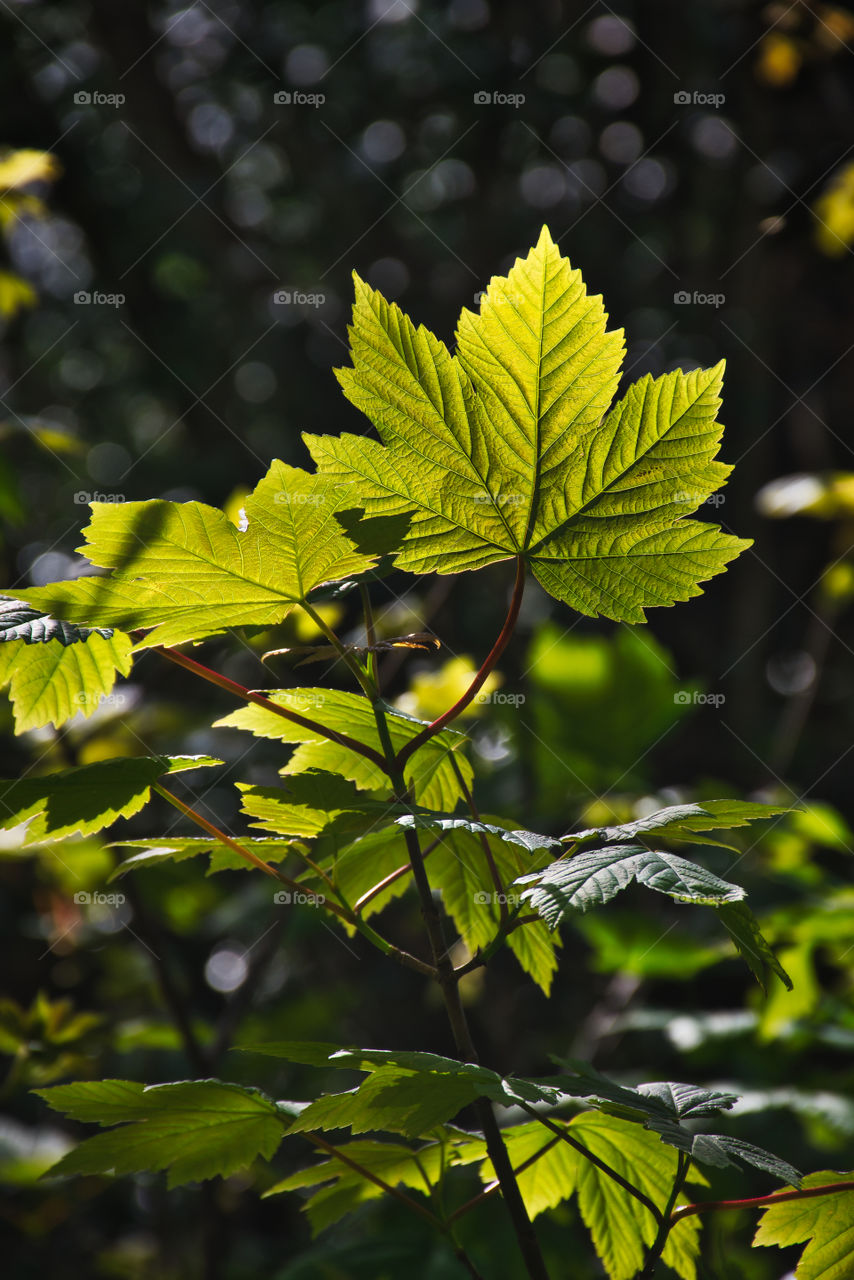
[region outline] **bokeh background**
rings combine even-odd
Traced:
[[[307,466],[300,433],[365,429],[331,372],[344,362],[353,269],[450,342],[459,310],[534,243],[543,222],[627,335],[626,378],[726,360],[723,457],[737,469],[706,515],[755,544],[697,600],[632,629],[576,618],[532,590],[500,673],[508,700],[481,707],[471,724],[482,808],[555,832],[675,799],[734,794],[801,801],[803,810],[744,843],[739,870],[798,984],[764,1000],[715,935],[643,900],[584,919],[566,944],[551,1003],[529,986],[505,957],[467,994],[486,1059],[505,1070],[547,1070],[549,1052],[574,1052],[635,1077],[737,1082],[748,1096],[732,1129],[810,1168],[851,1167],[854,915],[850,883],[854,701],[852,404],[854,400],[854,10],[845,4],[656,0],[656,4],[400,0],[163,3],[0,1],[0,146],[49,152],[56,160],[2,195],[0,402],[1,579],[10,588],[74,575],[87,501],[164,497],[236,506],[274,457]],[[6,960],[0,1051],[8,1055],[0,1145],[8,1194],[0,1219],[11,1274],[103,1277],[398,1276],[414,1229],[391,1209],[371,1208],[313,1244],[296,1200],[259,1201],[268,1169],[167,1196],[160,1178],[64,1185],[34,1181],[69,1138],[27,1088],[79,1075],[166,1079],[202,1073],[249,1079],[299,1095],[314,1083],[239,1062],[229,1043],[257,1034],[449,1048],[441,1014],[415,980],[343,948],[309,912],[271,913],[268,891],[236,873],[206,880],[193,863],[128,878],[121,911],[80,911],[73,890],[103,888],[116,855],[98,842],[78,842],[67,857],[23,855],[10,838],[0,851]],[[200,798],[222,822],[241,829],[234,779],[274,780],[276,756],[208,726],[230,706],[148,656],[95,716],[13,738],[11,715],[0,712],[2,776],[156,749],[225,753],[230,771]],[[503,565],[462,581],[390,577],[376,588],[385,633],[432,628],[444,652],[386,663],[388,687],[418,712],[441,711],[499,629],[510,585]],[[737,1247],[710,1228],[702,1275],[777,1280],[789,1269],[785,1254],[750,1254],[748,1218],[734,1223]],[[209,641],[206,660],[255,687],[276,683],[251,646]],[[568,1209],[542,1231],[555,1263],[572,1251],[574,1277],[598,1276]],[[478,1248],[500,1261],[507,1246],[499,1216],[484,1210]],[[455,1277],[454,1261],[424,1239],[422,1276]],[[407,901],[394,908],[393,929],[417,943],[418,911]],[[154,807],[120,833],[146,836],[172,822]],[[723,1193],[750,1194],[749,1179],[720,1175]],[[708,864],[724,872],[733,859],[718,850]],[[276,1169],[296,1167],[302,1153],[283,1153]]]

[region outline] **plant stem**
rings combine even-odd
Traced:
[[[308,602],[303,602],[301,606],[315,624],[319,628],[336,651],[341,659],[354,676],[360,686],[369,698],[377,697],[377,690],[374,682],[367,670],[363,668],[355,654],[345,646],[333,629],[329,626],[318,612]]]
[[[671,1214],[677,1198],[681,1190],[690,1167],[690,1157],[683,1151],[678,1151],[677,1169],[673,1186],[663,1211],[656,1236],[646,1258],[644,1268],[638,1280],[652,1280],[657,1265],[664,1251],[669,1234],[674,1225]]]
[[[565,1141],[604,1173],[635,1199],[645,1206],[660,1227],[663,1218],[662,1213],[647,1196],[601,1159],[568,1133],[565,1128],[562,1128],[540,1113],[531,1105],[523,1102],[518,1104],[534,1119],[556,1134],[561,1140]]]
[[[459,716],[464,709],[469,705],[485,682],[504,650],[513,632],[521,604],[525,579],[525,562],[523,556],[518,556],[515,581],[509,609],[500,633],[489,653],[466,691],[456,703],[402,747],[395,760],[396,767],[401,770],[408,759],[428,740]]]
[[[500,1184],[496,1179],[481,1192],[461,1206],[450,1215],[449,1222],[453,1221],[495,1194],[500,1188]],[[520,1164],[514,1168],[514,1175],[518,1176],[537,1161],[557,1144],[560,1139],[556,1135],[535,1153]]]
[[[352,911],[314,893],[265,862],[254,853],[233,839],[157,782],[151,788],[189,819],[231,850],[293,891],[315,899],[318,906],[323,907],[353,927],[386,956],[424,976],[435,977],[436,971],[434,967],[390,943]]]
[[[682,1206],[671,1213],[670,1220],[672,1224],[692,1215],[712,1212],[767,1207],[787,1201],[802,1200],[844,1191],[854,1191],[854,1181],[844,1181],[838,1183],[788,1192],[774,1193],[764,1197],[737,1200],[700,1202],[693,1204]]]
[[[446,1229],[440,1219],[423,1205],[413,1199],[397,1187],[387,1183],[377,1175],[345,1154],[314,1131],[307,1131],[301,1135],[314,1145],[357,1172],[361,1176],[404,1204],[411,1210],[429,1222],[432,1227],[444,1233]]]
[[[458,983],[443,935],[441,921],[424,864],[417,831],[413,827],[403,830],[435,970],[435,977],[440,987],[457,1051],[466,1062],[477,1063],[478,1057],[467,1023],[458,988]],[[492,1108],[487,1099],[480,1099],[474,1106],[501,1189],[529,1280],[549,1280],[545,1263]],[[374,705],[380,739],[387,753],[387,767],[397,801],[409,805],[409,798],[402,770],[396,763],[382,707],[377,699]]]
[[[367,647],[369,651],[366,658],[369,672],[376,692],[380,694],[379,666],[375,650],[376,640],[376,631],[373,610],[367,585],[361,581],[360,586],[360,593],[363,609]]]
[[[327,727],[316,721],[291,710],[207,667],[173,648],[159,647],[156,651],[174,663],[243,700],[254,704],[299,726],[362,755],[380,768],[385,770],[385,760],[378,752],[348,735]]]

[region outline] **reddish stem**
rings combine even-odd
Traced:
[[[355,739],[278,704],[261,694],[255,692],[172,648],[160,646],[156,651],[176,664],[212,683],[241,699],[255,704],[310,731],[347,748],[367,758],[386,773],[386,761],[379,752]]]
[[[854,1190],[854,1181],[845,1181],[839,1183],[781,1193],[775,1193],[768,1196],[748,1199],[699,1202],[678,1208],[671,1214],[670,1223],[675,1223],[685,1217],[706,1212],[769,1207],[782,1202],[812,1198],[844,1191]]]
[[[503,626],[492,648],[466,691],[456,703],[404,745],[398,753],[395,760],[396,769],[402,770],[406,762],[421,746],[461,714],[472,701],[483,685],[503,652],[514,630],[521,604],[524,589],[525,573],[525,560],[520,555],[517,559],[516,577],[509,610]]]

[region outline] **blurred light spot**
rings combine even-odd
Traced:
[[[567,172],[567,181],[570,193],[582,202],[596,198],[604,192],[606,185],[606,174],[603,166],[596,161],[582,159],[569,166]]]
[[[580,79],[577,65],[572,58],[564,54],[552,54],[543,58],[537,66],[535,78],[540,86],[557,93],[568,94],[576,92],[580,86]]]
[[[604,55],[619,56],[629,51],[636,45],[636,36],[633,26],[627,19],[614,15],[605,15],[597,18],[588,25],[586,32],[587,42],[595,51]]]
[[[663,164],[657,160],[645,158],[628,170],[622,180],[627,191],[638,199],[650,202],[657,200],[664,194],[668,186],[668,174]]]
[[[811,655],[804,651],[797,651],[772,655],[766,666],[766,678],[774,691],[786,697],[805,692],[813,685],[817,672],[816,664]]]
[[[79,562],[79,558],[70,556],[58,551],[49,551],[37,556],[30,566],[29,573],[32,584],[37,587],[65,579],[73,575],[74,566]]]
[[[64,356],[59,363],[58,371],[61,381],[68,387],[81,392],[89,391],[99,384],[104,374],[104,361],[94,353],[83,351],[73,351]]]
[[[198,147],[205,150],[218,151],[230,141],[234,132],[234,125],[231,117],[225,109],[214,103],[204,102],[194,107],[190,113],[187,124],[191,137]]]
[[[318,46],[306,44],[294,47],[287,56],[285,64],[285,72],[288,82],[297,86],[313,85],[319,82],[327,72],[329,65],[328,57],[324,49]]]
[[[395,299],[407,289],[410,279],[409,273],[404,263],[397,258],[387,257],[379,259],[370,265],[365,276],[370,284],[388,298]]]
[[[417,10],[417,0],[368,0],[367,11],[368,24],[377,23],[397,23],[408,20]]]
[[[607,126],[600,136],[599,149],[605,158],[620,164],[628,164],[636,160],[643,150],[644,141],[641,131],[633,124],[623,121],[617,121]]]
[[[818,477],[806,474],[781,477],[764,485],[756,496],[756,505],[759,513],[767,517],[780,518],[795,515],[810,507],[824,496],[825,486]]]
[[[511,736],[503,727],[480,735],[476,739],[474,745],[474,754],[484,762],[490,764],[496,764],[509,759],[514,755]]]
[[[202,40],[216,28],[217,24],[213,14],[208,10],[206,5],[193,4],[168,19],[163,33],[168,43],[183,48],[190,48]]]
[[[611,110],[621,110],[632,104],[638,97],[640,89],[639,79],[632,69],[621,66],[606,68],[593,82],[593,96],[598,103]]]
[[[446,112],[436,112],[426,117],[419,131],[419,139],[428,145],[438,143],[451,138],[457,129],[457,116]]]
[[[225,199],[227,212],[234,222],[243,227],[259,227],[272,217],[272,205],[262,190],[254,184],[247,184],[228,193]]]
[[[403,153],[406,143],[404,132],[396,122],[388,120],[378,120],[369,125],[362,134],[361,143],[361,150],[366,159],[377,164],[388,163],[396,159]]]
[[[244,983],[248,975],[248,964],[244,954],[229,947],[222,947],[211,954],[205,966],[205,980],[212,989],[224,993],[236,990]]]
[[[549,140],[552,146],[563,154],[572,157],[584,155],[589,150],[591,134],[588,125],[578,116],[564,116],[557,120],[550,131]]]
[[[520,177],[520,188],[523,197],[528,204],[536,208],[549,208],[559,203],[566,193],[566,183],[563,172],[555,165],[540,165],[525,170]]]
[[[110,442],[102,442],[88,451],[86,462],[88,474],[94,481],[102,483],[113,483],[121,479],[132,465],[133,459],[128,450],[121,445]]]
[[[448,16],[452,25],[457,29],[466,30],[477,30],[487,25],[490,19],[490,10],[486,0],[453,0],[449,7]]]
[[[264,362],[250,361],[238,367],[234,375],[234,385],[239,396],[248,403],[259,404],[269,400],[275,393],[277,386],[277,381],[272,369]]]
[[[446,201],[463,198],[473,192],[475,188],[474,174],[468,165],[461,161],[450,159],[442,161],[431,169],[412,174],[406,185],[408,193],[407,202],[414,208],[424,211],[430,211]]]
[[[702,154],[714,159],[726,159],[734,154],[736,147],[736,138],[727,120],[718,116],[704,115],[693,126],[691,137],[695,149]]]

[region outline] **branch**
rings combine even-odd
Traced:
[[[524,557],[518,556],[516,575],[510,606],[503,627],[491,650],[466,691],[456,703],[403,746],[395,758],[395,767],[402,771],[407,760],[426,742],[460,715],[471,702],[485,682],[504,650],[513,632],[521,604],[524,589],[525,573]]]
[[[197,662],[173,648],[161,647],[154,650],[174,663],[243,700],[259,706],[266,710],[363,756],[386,772],[386,761],[379,752],[344,733],[329,728],[310,718],[293,711]]]
[[[621,1187],[625,1191],[646,1207],[660,1227],[663,1219],[662,1213],[646,1195],[635,1187],[604,1161],[589,1150],[562,1128],[538,1112],[531,1104],[520,1102],[521,1108],[581,1154]]]
[[[854,1191],[854,1181],[844,1181],[839,1183],[781,1193],[773,1193],[768,1196],[737,1200],[700,1202],[680,1207],[671,1214],[670,1220],[673,1224],[688,1216],[709,1212],[767,1207],[782,1202],[807,1199],[843,1191]]]
[[[262,860],[253,852],[233,839],[157,782],[152,784],[153,790],[197,825],[234,852],[290,889],[314,900],[317,906],[325,908],[358,931],[386,956],[424,976],[435,977],[436,971],[434,967],[390,943],[369,925],[353,912],[313,892]]]

